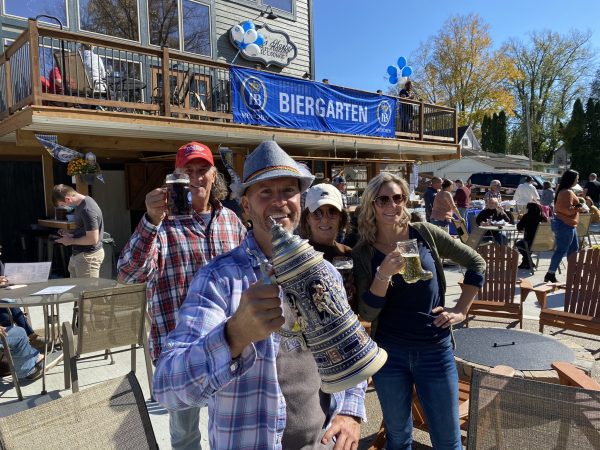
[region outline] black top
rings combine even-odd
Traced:
[[[476,220],[477,225],[479,225],[483,222],[486,222],[487,220],[498,221],[503,220],[509,223],[513,222],[510,216],[506,212],[502,210],[500,211],[496,209],[488,209],[486,208],[477,215]]]
[[[600,200],[600,182],[596,180],[594,181],[588,181],[586,185],[587,193],[586,195],[590,197],[594,203],[598,203]]]
[[[517,230],[524,231],[524,239],[530,246],[533,241],[539,222],[547,222],[547,219],[542,215],[530,215],[529,213],[525,213],[521,219],[517,224]]]
[[[333,246],[320,244],[314,242],[309,240],[309,242],[313,247],[317,251],[324,253],[324,259],[330,262],[336,257],[346,257],[351,258],[352,249],[346,245],[335,242]]]

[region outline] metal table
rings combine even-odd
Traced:
[[[534,371],[551,370],[551,363],[558,360],[575,363],[575,352],[570,348],[551,336],[517,330],[498,328],[463,328],[454,331],[454,337],[456,344],[455,356],[465,361],[480,365],[492,367],[499,365],[506,365],[518,370]]]
[[[0,302],[0,307],[35,307],[40,306],[43,308],[44,324],[44,340],[43,381],[42,394],[46,395],[46,382],[45,378],[49,344],[52,343],[55,336],[54,309],[56,306],[58,312],[58,305],[62,303],[67,303],[74,302],[78,300],[82,292],[87,291],[113,287],[117,286],[117,281],[112,279],[92,278],[63,278],[61,279],[53,279],[37,283],[31,283],[23,287],[12,289],[0,289],[0,299],[6,300],[9,299],[9,302]],[[64,293],[56,294],[35,294],[48,287],[71,286],[75,286]]]
[[[482,230],[490,231],[505,232],[508,240],[509,245],[515,242],[516,238],[517,230],[518,232],[516,225],[512,224],[507,224],[503,225],[479,225]]]

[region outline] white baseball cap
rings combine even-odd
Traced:
[[[323,205],[332,205],[341,212],[343,208],[343,204],[340,192],[336,187],[330,184],[323,183],[312,186],[307,192],[305,203],[305,207],[309,209],[310,212],[313,212]]]

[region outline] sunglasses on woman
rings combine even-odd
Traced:
[[[324,210],[319,208],[313,212],[310,213],[313,218],[317,220],[321,220],[324,216],[324,215],[328,215],[326,216],[331,219],[335,219],[339,218],[340,214],[340,211],[333,207],[331,207]]]
[[[374,201],[375,205],[381,208],[387,207],[392,201],[396,207],[405,202],[407,198],[405,194],[396,194],[391,196],[387,195],[382,195],[375,198]]]

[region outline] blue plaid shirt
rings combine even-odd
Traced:
[[[240,357],[233,360],[225,335],[225,323],[238,307],[242,292],[261,277],[259,259],[252,255],[252,250],[264,257],[251,232],[240,246],[229,253],[219,256],[198,272],[179,311],[176,328],[171,332],[158,362],[154,378],[154,394],[159,403],[171,411],[192,406],[209,405],[209,432],[210,448],[214,450],[255,449],[281,449],[281,441],[286,421],[286,404],[277,380],[276,358],[279,350],[280,338],[276,333],[245,348]],[[330,420],[339,413],[367,420],[364,404],[366,381],[355,387],[333,395],[328,416]],[[341,275],[331,267],[332,271],[342,285]]]

